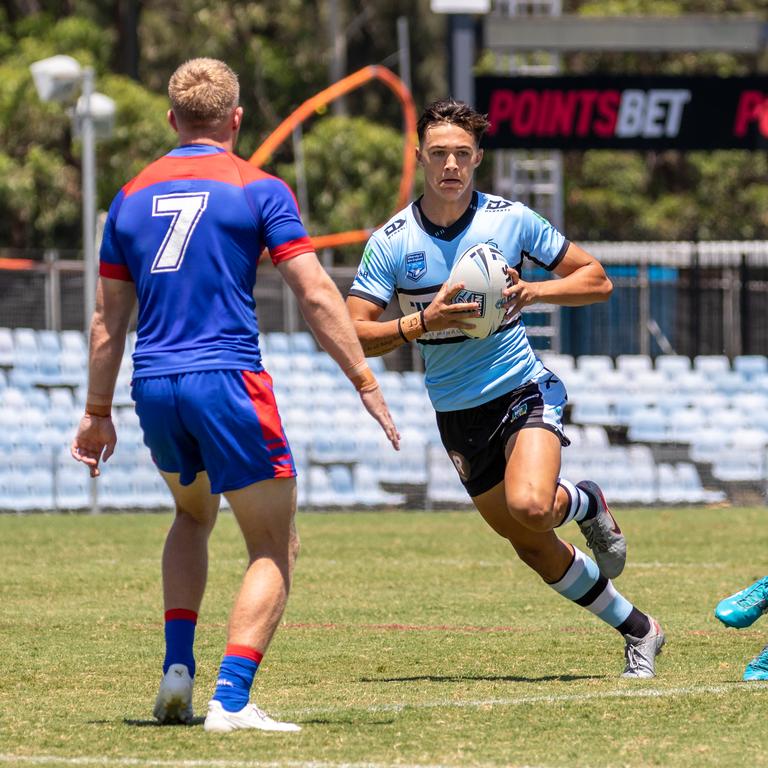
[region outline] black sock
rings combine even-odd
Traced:
[[[583,489],[580,489],[584,492],[587,497],[588,501],[588,506],[587,511],[582,521],[592,519],[596,516],[597,512],[597,500],[593,494]]]
[[[632,637],[639,638],[645,637],[651,629],[650,620],[648,616],[637,609],[633,607],[631,612],[625,621],[615,628],[623,635],[631,635]]]

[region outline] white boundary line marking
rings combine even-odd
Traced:
[[[490,706],[518,706],[542,703],[555,703],[620,698],[667,698],[692,695],[742,693],[768,693],[768,685],[757,682],[746,683],[735,683],[728,685],[694,686],[671,688],[639,688],[632,690],[619,690],[573,694],[553,694],[533,695],[514,698],[505,698],[478,700],[453,700],[449,699],[423,702],[389,704],[362,706],[344,706],[325,708],[309,708],[289,711],[291,716],[306,716],[344,712],[359,711],[371,713],[388,712],[401,712],[408,709],[459,708],[480,708]]]
[[[746,684],[736,683],[728,685],[694,686],[662,689],[654,688],[609,691],[575,694],[536,695],[512,698],[477,700],[442,700],[408,704],[357,706],[294,710],[292,714],[313,715],[357,711],[373,713],[386,712],[401,712],[408,709],[449,708],[477,708],[491,706],[520,706],[529,704],[595,700],[615,698],[666,698],[691,695],[745,693],[768,693],[768,685],[754,682]],[[452,765],[352,762],[304,761],[297,760],[281,761],[201,760],[175,760],[87,756],[71,757],[48,755],[16,755],[0,753],[0,764],[25,765],[100,766],[119,768],[458,768]],[[505,768],[535,768],[528,765],[514,766],[505,765]],[[496,764],[488,763],[485,768],[498,768]]]
[[[251,761],[214,759],[208,760],[171,760],[167,759],[104,757],[93,756],[71,757],[48,755],[24,756],[0,754],[0,764],[5,763],[16,765],[100,766],[127,768],[460,768],[456,765],[355,762],[301,761],[296,760],[280,761]],[[515,765],[505,764],[504,768],[543,768],[543,766]],[[501,768],[496,764],[472,764],[477,768]]]

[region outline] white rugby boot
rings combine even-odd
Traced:
[[[204,731],[215,733],[227,733],[235,730],[246,729],[254,729],[266,731],[297,732],[301,730],[301,726],[291,723],[277,721],[271,718],[264,712],[253,704],[249,703],[242,709],[236,712],[230,712],[225,710],[219,701],[211,700],[208,705],[208,711],[204,725]]]
[[[193,679],[189,674],[187,666],[183,664],[172,664],[162,679],[153,711],[154,717],[162,724],[189,724],[193,718],[192,698],[193,684]]]

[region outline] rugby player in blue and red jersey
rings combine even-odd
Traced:
[[[275,403],[271,379],[261,364],[253,292],[259,256],[265,249],[296,296],[305,317],[321,345],[344,370],[359,392],[363,404],[397,449],[399,437],[377,383],[367,364],[340,293],[317,259],[288,186],[233,154],[243,115],[236,74],[222,61],[196,58],[180,66],[170,79],[168,120],[179,136],[179,146],[143,170],[118,193],[110,208],[102,242],[96,308],[91,324],[88,392],[85,412],[72,445],[72,454],[97,477],[99,461],[108,459],[116,445],[111,403],[132,310],[139,300],[132,392],[146,443],[176,502],[176,514],[165,544],[162,566],[165,615],[166,655],[154,715],[162,723],[191,722],[195,627],[207,577],[207,543],[224,493],[245,538],[250,562],[229,620],[227,645],[204,729],[220,733],[245,728],[294,731],[300,727],[274,720],[248,701],[254,675],[283,614],[298,548],[294,519],[296,507],[296,470]]]
[[[427,389],[435,410],[441,438],[473,503],[492,529],[511,543],[520,558],[559,594],[596,615],[625,638],[625,678],[649,678],[655,676],[655,659],[664,643],[664,634],[656,620],[636,608],[616,590],[611,581],[623,571],[627,545],[597,485],[589,480],[575,484],[560,476],[561,448],[569,444],[562,422],[567,398],[564,385],[534,354],[525,331],[520,311],[534,301],[576,307],[608,299],[612,286],[599,262],[523,204],[473,190],[474,171],[482,160],[481,138],[488,125],[487,118],[463,103],[447,99],[428,105],[419,121],[417,159],[424,172],[424,195],[372,234],[346,302],[368,355],[383,354],[414,339],[424,359]],[[478,311],[478,303],[452,303],[463,285],[447,283],[454,260],[469,247],[489,242],[505,256],[512,286],[504,291],[508,301],[507,317],[497,331],[484,339],[470,339],[460,331]],[[596,560],[558,537],[555,528],[576,520]],[[523,278],[523,264],[528,259],[555,273],[561,279],[532,282]],[[396,320],[380,321],[380,315],[395,295],[403,315]]]

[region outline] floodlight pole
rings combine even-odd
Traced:
[[[96,161],[95,156],[96,144],[91,99],[94,87],[94,71],[92,67],[84,67],[82,75],[81,93],[83,109],[79,116],[82,146],[82,221],[83,235],[85,312],[84,325],[87,334],[95,306],[96,282],[96,255],[95,251],[96,229]]]

